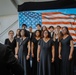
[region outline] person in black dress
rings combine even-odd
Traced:
[[[19,48],[17,45],[18,48],[16,49],[20,49],[16,51],[18,51],[17,55],[18,53],[18,58],[19,62],[24,69],[24,75],[30,75],[30,40],[27,36],[26,38],[26,33],[24,29],[22,29],[21,32],[21,36]]]
[[[32,73],[33,71],[32,75],[37,75],[38,68],[37,67],[37,54],[38,42],[39,41],[41,37],[41,33],[40,30],[36,30],[35,32],[35,36],[32,40],[32,44],[31,47],[32,47],[31,51],[32,55],[31,53],[32,57]]]
[[[73,50],[74,52],[73,40],[69,33],[69,32],[67,27],[63,27],[62,29],[63,37],[59,44],[59,57],[62,61],[61,62],[61,75],[73,75]]]
[[[39,41],[38,46],[37,60],[39,63],[39,75],[52,75],[51,72],[51,63],[54,62],[54,49],[53,40],[49,38],[50,36],[49,32],[47,30],[45,31],[44,32],[44,37]]]
[[[5,39],[5,45],[9,45],[11,48],[15,56],[15,53],[16,43],[16,39],[14,39],[14,32],[15,31],[11,30],[8,32],[9,38]]]
[[[16,42],[19,42],[20,38],[20,31],[22,30],[18,29],[17,28],[16,35],[14,38],[16,39]]]
[[[43,38],[43,32],[48,29],[46,28],[48,27],[44,26],[41,28],[41,38]]]
[[[55,75],[60,75],[60,60],[58,56],[59,56],[59,42],[61,38],[61,34],[60,33],[57,29],[57,27],[54,31],[54,36],[53,41],[54,39],[55,52],[55,60],[53,64],[53,68],[54,66],[53,70],[54,68],[53,73]]]

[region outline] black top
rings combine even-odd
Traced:
[[[19,64],[17,60],[14,56],[12,51],[10,47],[8,46],[2,45],[0,42],[0,75],[11,75],[15,74],[16,75],[24,75],[24,72],[22,68]],[[10,70],[11,70],[11,71],[10,72]],[[12,73],[13,73],[13,74],[12,74]]]
[[[5,45],[9,45],[11,48],[14,54],[15,54],[15,50],[16,44],[16,39],[14,39],[11,43],[9,39],[6,39],[5,41]]]

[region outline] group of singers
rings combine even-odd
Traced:
[[[9,37],[5,40],[5,44],[10,46],[11,47],[13,52],[15,56],[18,60],[21,65],[24,69],[24,75],[73,75],[73,53],[74,51],[73,40],[71,36],[67,27],[60,27],[58,24],[58,26],[54,28],[53,26],[50,26],[49,29],[45,26],[41,27],[41,25],[39,24],[37,24],[37,30],[34,32],[32,32],[32,27],[29,27],[29,31],[27,30],[27,26],[28,25],[24,24],[22,25],[22,29],[17,29],[16,35],[14,38],[14,31],[12,30],[9,31],[8,34]],[[30,66],[30,59],[32,62],[32,66]]]

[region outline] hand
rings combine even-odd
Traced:
[[[18,55],[15,55],[15,58],[18,59]]]
[[[27,61],[30,57],[28,54],[26,57]]]
[[[32,57],[34,57],[34,54],[32,52]]]
[[[69,60],[73,59],[72,58],[72,55],[69,55]]]
[[[52,58],[52,64],[54,62],[54,58]]]
[[[40,62],[40,58],[37,58],[37,61]]]
[[[59,59],[62,59],[61,55],[59,53]]]

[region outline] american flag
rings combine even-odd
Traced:
[[[70,32],[70,33],[72,36],[74,40],[75,43],[76,41],[76,15],[74,14],[65,14],[61,12],[50,12],[42,13],[27,11],[29,12],[23,11],[25,12],[19,12],[19,25],[21,28],[22,24],[26,24],[28,28],[29,28],[31,25],[33,29],[36,29],[36,25],[39,24],[41,24],[43,26],[48,26],[46,27],[52,26],[56,27],[58,25],[62,26],[60,27],[67,26]]]
[[[69,15],[59,12],[52,12],[48,13],[42,13],[42,25],[44,25],[48,27],[51,25],[52,26],[57,27],[55,26],[60,25],[62,28],[64,26],[68,27],[70,33],[74,40],[75,43],[76,41],[76,15],[72,14],[67,14]]]

